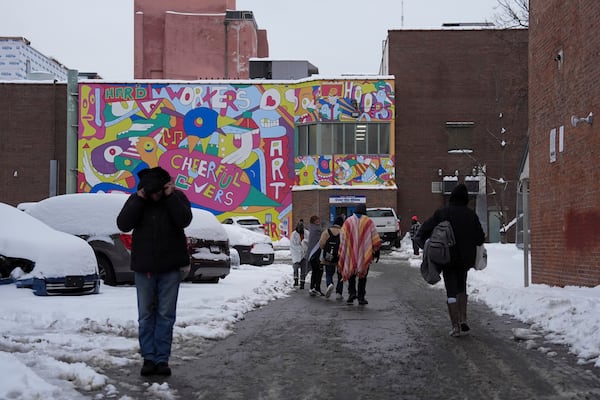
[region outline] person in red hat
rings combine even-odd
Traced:
[[[421,226],[421,224],[418,220],[418,218],[416,215],[412,216],[411,223],[410,236],[412,243],[414,255],[418,256],[420,254],[420,250],[415,240],[416,235],[419,230]]]

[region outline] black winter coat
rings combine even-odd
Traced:
[[[192,219],[191,204],[183,192],[176,190],[171,195],[156,202],[150,199],[146,200],[136,194],[132,194],[127,200],[117,218],[117,225],[121,231],[126,232],[133,230],[132,236],[131,267],[133,271],[145,273],[159,273],[172,271],[188,265],[190,260],[184,228],[189,225]]]
[[[451,223],[453,229],[456,242],[455,246],[451,248],[451,267],[468,269],[474,266],[476,255],[476,246],[483,244],[485,239],[485,235],[478,217],[476,213],[468,207],[468,193],[466,187],[461,184],[454,189],[450,197],[449,206],[439,209],[428,219],[423,223],[416,236],[415,239],[419,247],[423,248],[426,240],[430,237],[435,226],[440,222],[447,220]]]

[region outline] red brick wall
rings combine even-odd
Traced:
[[[398,188],[397,212],[406,216],[418,215],[422,219],[429,216],[448,199],[431,191],[432,182],[441,180],[437,172],[441,167],[445,175],[452,175],[458,169],[460,181],[477,165],[486,165],[488,178],[487,193],[488,208],[503,208],[507,214],[506,221],[510,222],[515,216],[517,179],[527,140],[527,118],[528,110],[527,87],[527,51],[528,35],[526,30],[453,30],[419,31],[399,30],[388,32],[389,56],[389,73],[394,75],[396,80],[396,115],[395,128],[396,176]],[[445,126],[447,121],[475,122],[472,154],[447,154],[448,138]],[[404,218],[402,230],[408,230],[410,218]],[[516,236],[513,228],[506,237],[512,242]],[[506,139],[507,145],[503,150],[500,144],[501,139]],[[509,183],[505,185],[493,180],[501,178]],[[501,135],[501,128],[506,128],[506,133]]]
[[[66,159],[66,115],[67,109],[66,84],[0,83],[0,154],[0,201],[14,206],[21,202],[38,201],[49,196],[50,168],[50,160],[59,160],[59,193],[65,193]]]
[[[600,116],[600,78],[598,20],[600,16],[600,2],[591,0],[568,2],[557,0],[530,0],[530,94],[530,174],[532,282],[561,286],[568,285],[597,286],[600,282],[600,243],[597,239],[600,228],[600,171],[597,167],[600,157],[600,130],[596,121],[591,125],[580,123],[576,128],[571,125],[571,116],[584,117],[590,112]],[[556,136],[557,153],[555,162],[550,163],[550,130],[564,126],[564,151],[558,151],[558,131]],[[560,63],[556,58],[562,49]]]

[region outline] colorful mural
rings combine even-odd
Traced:
[[[79,92],[78,192],[135,192],[137,185],[137,172],[146,167],[162,166],[174,177],[176,186],[187,194],[194,207],[210,210],[221,220],[231,215],[255,215],[265,222],[270,236],[274,239],[288,235],[291,224],[292,199],[291,189],[298,181],[293,151],[295,124],[314,121],[373,120],[393,121],[393,94],[391,81],[366,80],[362,81],[314,81],[285,84],[215,82],[197,83],[80,83]],[[373,180],[365,175],[370,170],[377,182],[393,180],[393,158],[376,156],[364,159],[359,156],[335,156],[334,164],[348,166],[353,172],[336,177],[341,167],[332,168],[331,158],[328,171],[336,171],[335,184],[358,184]],[[367,166],[361,175],[356,172],[363,168],[356,165]]]
[[[368,185],[377,186],[395,186],[395,169],[393,156],[369,155],[352,155],[299,156],[295,158],[296,185],[302,186],[313,185],[321,187],[336,186],[364,186]]]

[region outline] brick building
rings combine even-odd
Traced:
[[[237,11],[235,0],[204,0],[200,2],[195,0],[134,0],[134,79],[180,79],[184,80],[207,79],[247,79],[249,75],[249,59],[255,57],[269,57],[267,34],[265,30],[259,29],[251,11]]]
[[[54,84],[50,83],[22,82],[17,83],[3,82],[0,86],[0,107],[3,111],[0,115],[0,201],[15,206],[21,202],[42,200],[51,194],[51,186],[55,180],[57,193],[65,193],[66,165],[67,87],[65,83]]]
[[[474,206],[491,242],[515,240],[514,228],[503,239],[498,232],[503,223],[508,223],[515,218],[517,181],[528,138],[527,126],[528,106],[527,68],[528,30],[471,29],[467,30],[389,30],[381,72],[395,76],[396,86],[395,152],[396,156],[397,212],[403,216],[402,224],[403,232],[409,228],[411,215],[417,215],[422,219],[431,215],[434,210],[447,202],[449,191],[458,182],[465,182],[471,189]]]
[[[600,149],[600,129],[593,118],[600,114],[600,68],[598,62],[600,43],[597,26],[600,15],[600,2],[593,0],[570,2],[555,0],[530,0],[529,100],[530,154],[531,253],[532,282],[563,286],[568,285],[597,286],[600,282],[600,245],[597,239],[600,223],[600,171],[597,167]]]

